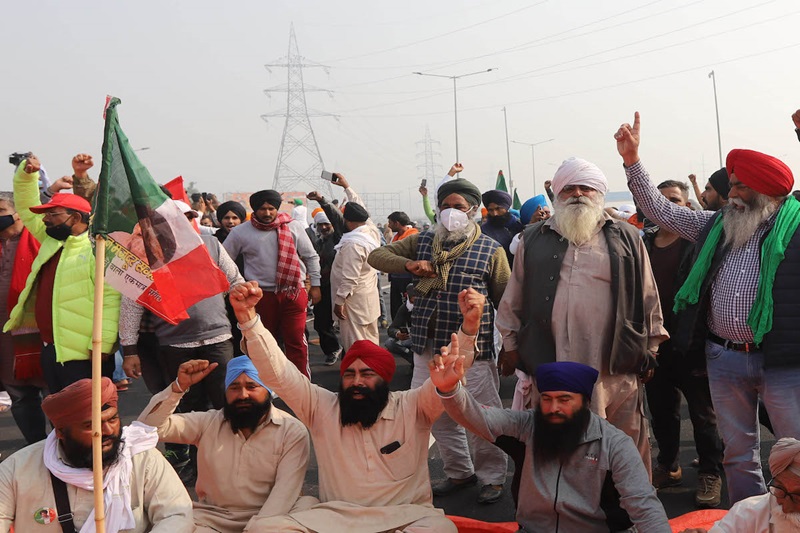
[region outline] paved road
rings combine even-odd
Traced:
[[[491,522],[512,521],[514,516],[514,506],[509,490],[513,464],[509,460],[509,475],[504,494],[498,503],[490,505],[477,505],[476,500],[479,487],[473,486],[451,496],[434,499],[434,504],[444,509],[447,514],[460,515]],[[659,495],[670,518],[694,510],[693,498],[697,475],[690,463],[695,457],[691,427],[684,405],[680,462],[683,468],[684,482],[682,486],[661,491]],[[120,394],[120,410],[125,424],[135,419],[148,402],[150,397],[142,381],[133,384],[130,389]],[[311,344],[312,381],[331,390],[337,390],[339,377],[338,366],[328,367],[322,364],[324,358],[318,346]],[[25,445],[10,413],[0,413],[0,453],[3,459]],[[412,367],[405,361],[397,357],[398,369],[391,385],[392,390],[406,390],[410,384]],[[442,467],[442,462],[434,444],[431,448],[429,464],[431,478],[434,482],[445,478]],[[304,493],[317,495],[317,465],[312,455],[304,489]],[[501,379],[501,396],[506,406],[510,406],[515,377]],[[762,428],[762,459],[764,466],[773,441],[772,436]],[[723,507],[727,508],[727,497],[723,492]],[[654,447],[653,456],[658,452]]]

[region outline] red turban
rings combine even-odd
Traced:
[[[41,406],[44,413],[57,430],[75,424],[84,422],[91,419],[92,380],[88,379],[82,379],[68,386],[57,393],[49,395],[43,400]],[[117,390],[111,379],[103,376],[101,384],[101,405],[117,406],[118,399]]]
[[[791,192],[794,185],[794,177],[789,167],[777,158],[753,150],[739,149],[734,149],[727,155],[726,167],[729,177],[734,173],[738,180],[757,192],[772,197],[786,196]]]
[[[340,369],[340,375],[343,375],[346,369],[352,365],[356,359],[361,359],[368,367],[374,371],[388,384],[391,380],[395,371],[396,366],[394,356],[387,350],[368,340],[358,340],[351,345],[342,361]]]

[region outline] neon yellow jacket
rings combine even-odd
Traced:
[[[41,246],[18,302],[11,312],[9,320],[3,328],[3,332],[35,326],[35,305],[36,295],[35,284],[41,267],[63,248],[56,271],[54,283],[52,313],[54,341],[58,363],[91,359],[95,260],[88,232],[59,241],[46,234],[42,216],[32,213],[28,208],[41,204],[38,187],[39,173],[26,174],[23,161],[18,168],[14,178],[14,193],[16,208],[26,228],[40,242]],[[111,353],[118,334],[120,294],[106,284],[104,288],[102,353]]]

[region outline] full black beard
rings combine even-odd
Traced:
[[[563,419],[564,423],[554,424],[537,409],[534,413],[534,456],[545,460],[566,459],[577,449],[583,437],[591,415],[589,408],[585,405],[575,413],[571,419],[567,419],[562,415],[550,415],[550,417],[557,417]]]
[[[64,438],[60,440],[63,452],[68,463],[75,468],[93,469],[92,451],[92,447],[83,445],[71,439],[68,431],[65,431]],[[124,444],[120,434],[113,436],[103,436],[103,441],[113,440],[113,444],[112,448],[102,454],[102,465],[103,469],[110,467],[118,461],[121,449]]]
[[[342,389],[342,385],[340,380],[339,390],[340,418],[342,426],[361,424],[364,429],[368,429],[377,421],[378,417],[387,404],[389,395],[389,385],[384,382],[379,383],[374,390],[361,386],[352,386],[346,389]],[[354,399],[353,394],[357,391],[362,395],[363,399]]]
[[[512,215],[507,212],[506,214],[497,216],[489,216],[488,221],[491,225],[500,227],[504,227],[510,222]]]
[[[226,403],[223,409],[223,413],[224,419],[230,423],[232,431],[236,433],[243,429],[254,431],[265,415],[268,414],[271,408],[271,395],[268,394],[266,399],[262,404],[249,399],[243,400],[238,400],[232,403]]]

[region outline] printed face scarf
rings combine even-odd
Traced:
[[[753,331],[755,344],[760,344],[773,325],[773,288],[777,268],[785,257],[785,252],[788,244],[800,225],[800,203],[793,196],[789,196],[779,210],[774,226],[762,244],[760,273],[756,297],[748,317],[748,324]],[[680,312],[690,305],[696,304],[699,300],[700,289],[709,271],[715,251],[721,239],[723,227],[723,216],[717,217],[686,281],[675,296],[674,312]]]
[[[416,285],[416,289],[421,295],[426,295],[432,290],[444,290],[446,287],[450,269],[453,262],[475,243],[481,234],[480,228],[475,224],[475,232],[465,240],[457,244],[448,251],[444,251],[442,247],[442,243],[438,235],[434,237],[432,245],[432,264],[437,276],[434,278],[422,278]]]
[[[293,220],[289,214],[280,212],[272,222],[267,224],[258,221],[255,216],[251,216],[251,224],[260,231],[277,231],[278,243],[278,258],[276,272],[276,280],[277,292],[287,292],[293,300],[299,293],[299,289],[303,287],[304,276],[303,276],[294,240],[288,225]]]

